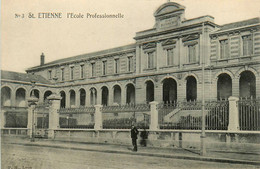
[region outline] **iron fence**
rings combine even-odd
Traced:
[[[93,129],[94,127],[94,117],[95,107],[82,107],[78,108],[63,108],[58,110],[59,116],[60,114],[59,121],[60,128],[64,128],[81,129]]]
[[[159,122],[160,129],[183,129],[200,130],[202,125],[201,110],[202,112],[202,102],[198,101],[191,101],[189,102],[180,102],[164,103],[158,104]],[[228,126],[228,120],[229,108],[228,101],[215,101],[213,102],[206,102],[205,104],[206,118],[205,116],[206,124],[206,130],[226,130]]]
[[[239,109],[239,120],[240,130],[255,130],[259,131],[260,129],[260,99],[246,98],[243,99],[241,98],[238,103]]]
[[[109,106],[105,106],[101,108],[103,119],[103,128],[106,129],[129,129],[131,128],[131,124],[135,123],[136,124],[138,128],[149,129],[150,117],[147,112],[150,112],[150,105],[148,104],[127,104],[125,105]]]
[[[5,114],[5,127],[14,128],[27,128],[28,118],[28,110],[23,108],[16,108],[18,107],[11,109],[6,111]]]

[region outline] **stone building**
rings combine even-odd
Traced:
[[[61,107],[72,107],[89,106],[98,104],[107,105],[117,105],[146,103],[152,101],[163,102],[186,101],[202,100],[202,67],[205,66],[204,81],[205,79],[205,100],[219,100],[227,98],[230,96],[243,97],[251,97],[255,98],[260,97],[260,18],[255,18],[233,23],[222,25],[214,24],[214,17],[208,15],[196,18],[188,19],[185,18],[185,7],[179,4],[172,2],[167,2],[159,7],[154,13],[155,21],[154,27],[148,30],[137,32],[134,38],[136,43],[115,48],[66,58],[47,63],[44,62],[44,54],[41,55],[41,64],[26,70],[27,74],[4,71],[2,71],[1,84],[1,102],[2,106],[9,106],[22,107],[27,105],[26,99],[31,95],[33,90],[40,103],[44,103],[47,97],[53,92],[60,93],[62,98],[61,103]]]

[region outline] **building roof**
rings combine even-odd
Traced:
[[[220,30],[217,31],[229,30],[227,29],[233,29],[246,26],[252,25],[260,23],[260,18],[254,18],[246,20],[243,21],[235,22],[223,25],[220,26]]]
[[[29,83],[33,82],[47,84],[51,84],[51,82],[42,77],[43,76],[30,74],[16,72],[1,70],[1,79],[18,81],[27,82],[31,82]]]
[[[49,62],[43,65],[37,66],[27,69],[27,71],[28,71],[52,65],[64,63],[80,61],[81,60],[93,58],[98,56],[107,55],[120,52],[131,49],[135,49],[135,44],[129,44],[131,45],[127,45],[114,48],[98,51],[90,53],[74,56],[66,58],[55,60],[51,62]]]

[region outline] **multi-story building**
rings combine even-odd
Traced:
[[[26,106],[26,100],[32,93],[32,83],[35,96],[39,98],[39,102],[43,102],[53,92],[60,93],[62,98],[61,103],[61,107],[72,107],[89,106],[97,104],[110,105],[134,103],[145,103],[153,101],[162,102],[187,101],[202,100],[202,86],[204,81],[205,87],[205,100],[219,100],[227,98],[230,96],[243,97],[260,97],[260,18],[255,18],[233,23],[222,25],[215,24],[212,16],[206,16],[190,19],[185,18],[185,7],[179,4],[172,2],[167,2],[161,6],[154,12],[155,22],[154,27],[148,30],[137,32],[134,38],[136,42],[132,44],[115,48],[71,57],[53,61],[54,62],[44,63],[44,54],[41,55],[41,64],[26,70],[27,74],[4,71],[2,71],[1,84],[2,93],[1,98],[3,106]],[[205,67],[204,76],[202,70]]]

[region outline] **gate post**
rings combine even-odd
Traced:
[[[151,107],[151,114],[150,118],[151,116],[150,125],[150,130],[157,130],[159,129],[158,124],[158,113],[157,106],[158,102],[154,101],[149,103]]]
[[[228,130],[231,131],[238,131],[239,129],[239,116],[238,103],[237,103],[239,99],[239,98],[231,96],[228,98],[229,102],[229,119]]]
[[[54,139],[54,131],[59,128],[59,117],[58,110],[60,107],[60,102],[62,98],[58,95],[58,94],[54,93],[48,97],[48,101],[49,99],[51,106],[50,104],[49,113],[49,125],[48,138],[50,138]]]
[[[33,112],[35,108],[35,105],[32,105],[28,107],[28,122],[27,123],[28,133],[27,133],[30,137],[31,139],[32,137],[32,130],[33,126],[32,128],[33,122]]]
[[[36,123],[35,111],[35,107],[38,101],[38,98],[34,96],[34,91],[33,94],[30,98],[29,96],[28,103],[28,120],[27,127],[29,131],[28,133],[30,137],[32,143],[33,142],[34,142],[35,133]]]
[[[4,129],[5,128],[6,120],[6,114],[5,110],[1,110],[1,129]]]
[[[95,114],[94,119],[95,117],[95,123],[94,128],[95,130],[99,130],[103,128],[102,119],[102,112],[101,111],[102,105],[95,105]]]

